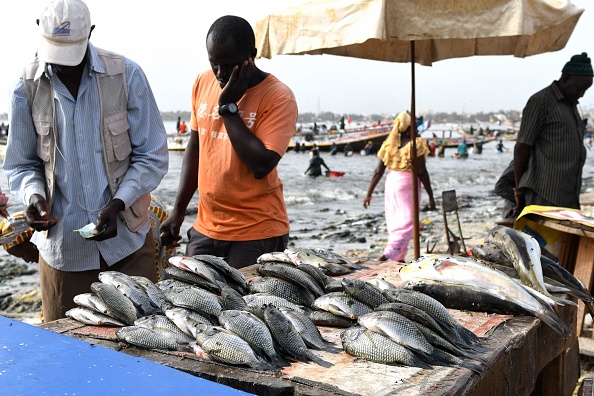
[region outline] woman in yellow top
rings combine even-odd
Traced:
[[[379,162],[373,174],[363,206],[368,208],[374,190],[387,168],[389,172],[386,178],[384,195],[385,215],[388,233],[388,241],[379,260],[384,261],[388,259],[396,261],[404,261],[408,246],[413,234],[413,203],[411,147],[410,142],[411,118],[407,112],[401,112],[394,121],[393,129],[378,151]],[[417,157],[415,161],[415,166],[418,171],[418,176],[428,195],[430,210],[435,210],[435,203],[429,175],[426,166],[425,159],[429,152],[428,146],[423,138],[416,138]],[[418,196],[421,196],[421,183],[418,183]]]

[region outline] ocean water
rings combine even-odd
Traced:
[[[309,163],[309,154],[288,151],[278,165],[279,175],[283,183],[285,200],[291,224],[290,243],[300,247],[320,247],[342,252],[350,250],[378,252],[387,238],[383,206],[384,177],[377,185],[369,209],[364,209],[363,202],[373,172],[379,159],[374,155],[364,156],[356,154],[348,158],[340,153],[335,156],[322,152],[322,157],[331,170],[346,173],[341,177],[324,177],[312,178],[302,175]],[[500,217],[502,202],[492,191],[497,179],[513,157],[514,141],[505,141],[506,153],[497,153],[495,141],[484,145],[482,154],[470,153],[468,159],[457,159],[453,157],[455,149],[447,149],[443,158],[427,157],[427,167],[431,180],[437,207],[436,211],[420,211],[421,243],[444,239],[444,225],[440,205],[442,191],[455,190],[458,204],[458,213],[465,238],[471,238],[473,232],[483,232],[473,229],[465,230],[466,224],[492,223]],[[173,206],[179,182],[183,152],[170,151],[169,171],[153,194],[160,198],[168,211]],[[594,192],[594,157],[589,150],[584,172],[583,192]],[[197,193],[191,203],[181,231],[183,237],[196,218]],[[424,188],[420,199],[422,209],[428,205],[428,198]],[[11,197],[11,202],[15,204],[10,211],[24,210],[24,206]],[[166,121],[165,125],[168,133],[175,132],[175,122]],[[0,186],[4,192],[8,191],[6,177],[1,177]]]

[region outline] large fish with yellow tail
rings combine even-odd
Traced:
[[[441,255],[427,255],[401,268],[400,273],[403,288],[411,289],[423,292],[437,299],[446,307],[476,311],[518,314],[529,313],[537,317],[564,337],[569,335],[571,331],[568,327],[549,305],[538,300],[520,284],[501,272],[485,266],[472,258],[468,257]]]

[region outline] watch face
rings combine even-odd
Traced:
[[[233,113],[237,113],[238,109],[238,107],[234,102],[227,104],[229,112],[235,114]]]

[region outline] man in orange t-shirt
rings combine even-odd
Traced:
[[[259,256],[265,253],[284,250],[288,244],[289,222],[283,196],[283,185],[278,176],[277,165],[287,149],[295,127],[298,113],[296,101],[291,90],[274,76],[257,68],[254,63],[256,53],[254,32],[249,23],[241,17],[223,16],[213,23],[207,35],[206,43],[211,69],[198,75],[192,90],[192,114],[190,122],[190,138],[185,151],[175,206],[161,229],[165,243],[178,247],[179,234],[185,211],[195,192],[199,190],[198,216],[188,233],[189,241],[185,254],[189,256],[200,254],[210,254],[225,258],[232,267],[239,268],[254,264]]]

